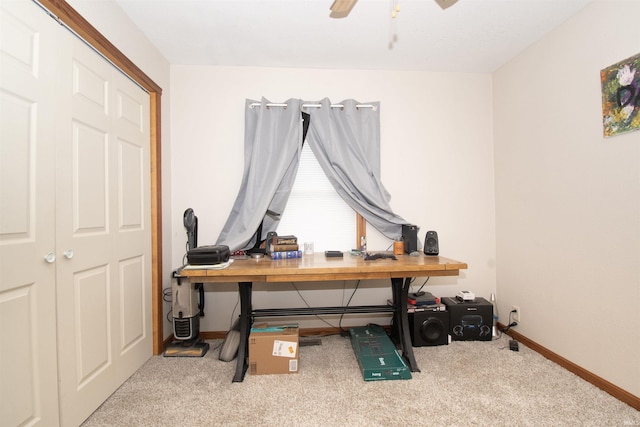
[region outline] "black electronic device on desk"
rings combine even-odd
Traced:
[[[343,252],[339,251],[331,250],[326,250],[325,253],[325,257],[330,258],[343,258]]]
[[[438,235],[436,231],[428,231],[425,236],[424,249],[424,254],[431,256],[437,256],[439,253],[439,248]]]
[[[404,244],[403,249],[406,254],[410,254],[417,251],[418,247],[418,242],[417,235],[418,227],[415,225],[407,224],[402,226],[402,236]]]

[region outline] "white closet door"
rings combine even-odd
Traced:
[[[113,219],[114,223],[113,237],[115,244],[112,248],[117,275],[118,297],[117,301],[119,318],[117,322],[120,333],[116,348],[119,361],[117,368],[117,381],[119,386],[151,357],[153,344],[152,327],[151,227],[150,150],[150,96],[120,72],[114,71],[112,75],[112,82],[114,86],[114,102],[112,128],[116,138],[117,156],[116,163],[115,192],[117,196]]]
[[[54,197],[55,111],[56,104],[55,85],[57,66],[57,35],[60,27],[29,1],[0,1],[0,424],[9,426],[24,425],[39,425],[52,426],[58,423],[58,394],[56,349],[55,270],[56,266]],[[44,260],[49,252],[49,262]]]
[[[149,96],[75,37],[68,35],[71,52],[65,65],[61,86],[66,93],[61,100],[60,109],[69,111],[62,116],[71,118],[59,122],[56,185],[57,247],[64,255],[57,266],[58,338],[60,390],[60,412],[62,425],[77,425],[93,412],[114,390],[152,355],[151,304],[149,129]]]

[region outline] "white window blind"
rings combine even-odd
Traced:
[[[356,215],[354,210],[345,203],[335,190],[322,170],[309,146],[305,143],[303,147],[297,175],[288,201],[277,230],[278,235],[285,235],[292,234],[297,236],[302,251],[304,242],[314,242],[314,252],[322,252],[326,250],[336,250],[347,251],[353,248],[356,232]]]

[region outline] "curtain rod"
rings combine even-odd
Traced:
[[[355,108],[372,108],[375,112],[376,106],[371,104],[357,104]],[[266,106],[269,107],[287,107],[287,103],[267,103]],[[302,108],[318,108],[322,107],[322,104],[302,104]],[[344,105],[340,104],[331,104],[330,107],[333,108],[344,108]],[[260,103],[256,102],[250,104],[249,107],[252,108],[263,105]]]

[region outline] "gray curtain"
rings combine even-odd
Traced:
[[[258,238],[262,240],[268,231],[276,231],[279,215],[283,212],[297,172],[302,141],[301,103],[300,99],[289,99],[285,106],[268,107],[269,101],[263,98],[260,102],[246,99],[245,108],[245,163],[241,186],[229,217],[216,243],[227,245],[233,251],[252,247],[256,241],[254,237],[259,226],[264,220],[262,236]]]
[[[284,210],[297,172],[303,132],[302,111],[311,115],[307,140],[320,165],[331,183],[343,200],[385,236],[392,239],[401,236],[401,224],[409,224],[393,212],[389,204],[390,196],[382,184],[380,177],[380,140],[379,103],[368,103],[372,108],[358,108],[356,100],[346,100],[340,103],[341,107],[332,107],[330,100],[326,98],[319,102],[307,102],[291,99],[287,101],[285,106],[269,106],[270,102],[264,98],[259,102],[247,99],[245,107],[245,166],[240,190],[228,219],[216,243],[228,245],[232,251],[251,248],[271,231],[276,231],[280,216]],[[262,223],[262,234],[256,237],[256,232]]]
[[[392,239],[401,236],[401,226],[409,223],[393,212],[390,205],[390,195],[381,182],[380,163],[380,124],[379,117],[380,107],[379,102],[366,103],[367,107],[358,108],[356,100],[345,100],[340,103],[343,107],[331,107],[331,102],[326,98],[320,101],[321,107],[310,109],[311,118],[307,141],[320,165],[335,189],[344,201],[367,220],[366,221],[387,237]]]

